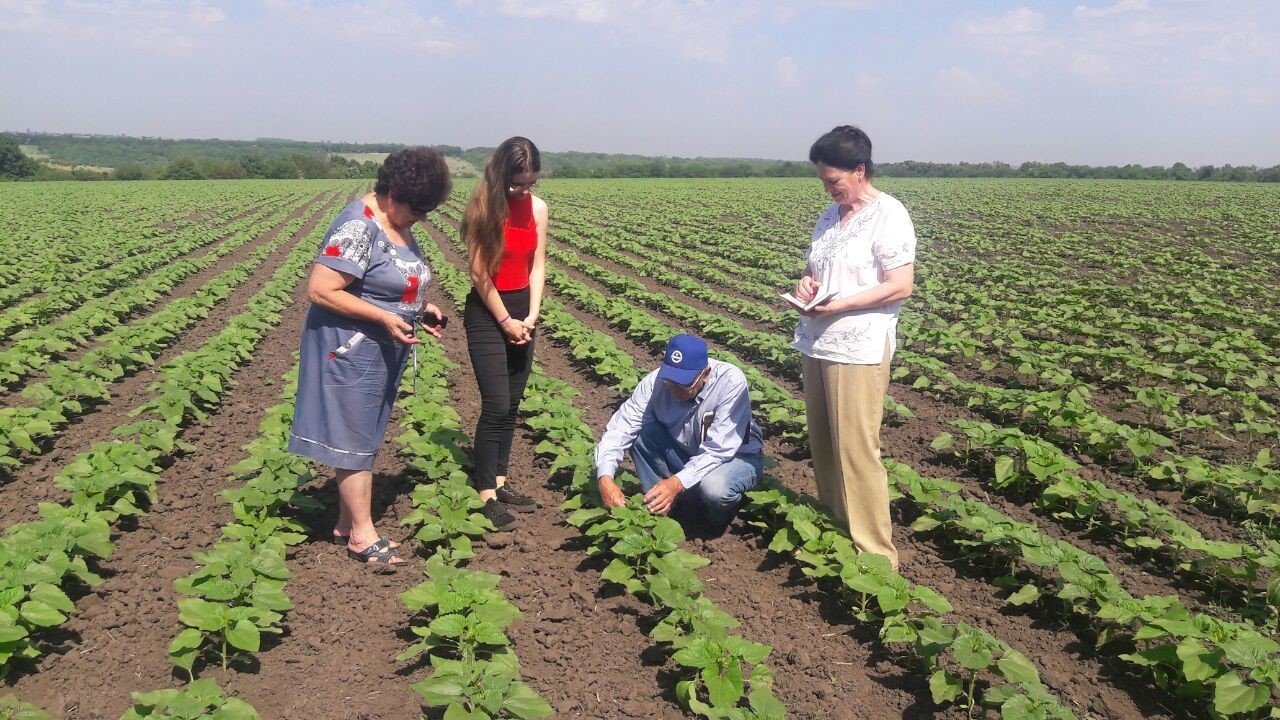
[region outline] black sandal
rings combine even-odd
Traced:
[[[347,546],[350,541],[350,535],[331,535],[331,542],[336,545]],[[389,542],[393,542],[387,538],[379,536],[380,541],[385,540]],[[400,545],[397,543],[392,549],[398,549]]]
[[[399,557],[395,549],[390,546],[390,541],[382,538],[361,551],[347,550],[348,556],[365,564],[395,567],[407,564],[407,561]]]

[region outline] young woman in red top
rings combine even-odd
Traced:
[[[545,252],[548,211],[545,202],[532,194],[540,171],[540,153],[534,144],[524,137],[513,137],[503,142],[487,162],[481,182],[471,196],[460,227],[468,249],[472,290],[466,300],[464,318],[469,352],[483,404],[474,436],[473,484],[486,504],[481,512],[501,531],[513,530],[519,522],[510,512],[531,512],[536,507],[533,500],[514,491],[507,483],[507,469],[516,416],[533,360],[536,327],[545,283]]]

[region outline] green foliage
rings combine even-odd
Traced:
[[[29,177],[35,174],[37,167],[37,162],[26,156],[12,137],[0,133],[0,179],[20,179]]]
[[[119,720],[259,720],[260,716],[248,703],[238,698],[226,696],[213,679],[197,679],[183,689],[163,689],[150,692],[133,692],[134,705]]]
[[[38,707],[29,703],[23,702],[13,695],[8,695],[0,698],[0,720],[50,720],[50,716]]]

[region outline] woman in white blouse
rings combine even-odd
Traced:
[[[880,429],[900,306],[913,290],[916,240],[913,224],[902,202],[872,187],[871,143],[865,132],[852,126],[838,126],[818,139],[809,150],[817,175],[834,201],[820,216],[813,231],[806,267],[793,293],[805,302],[823,293],[832,297],[802,314],[792,345],[801,352],[811,454],[820,501],[848,525],[855,546],[861,551],[885,555],[897,570],[898,559],[892,536],[887,475],[880,457]]]

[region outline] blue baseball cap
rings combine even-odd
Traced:
[[[658,372],[658,378],[689,386],[708,365],[708,352],[706,342],[693,335],[681,334],[673,337],[666,346],[663,363]]]

